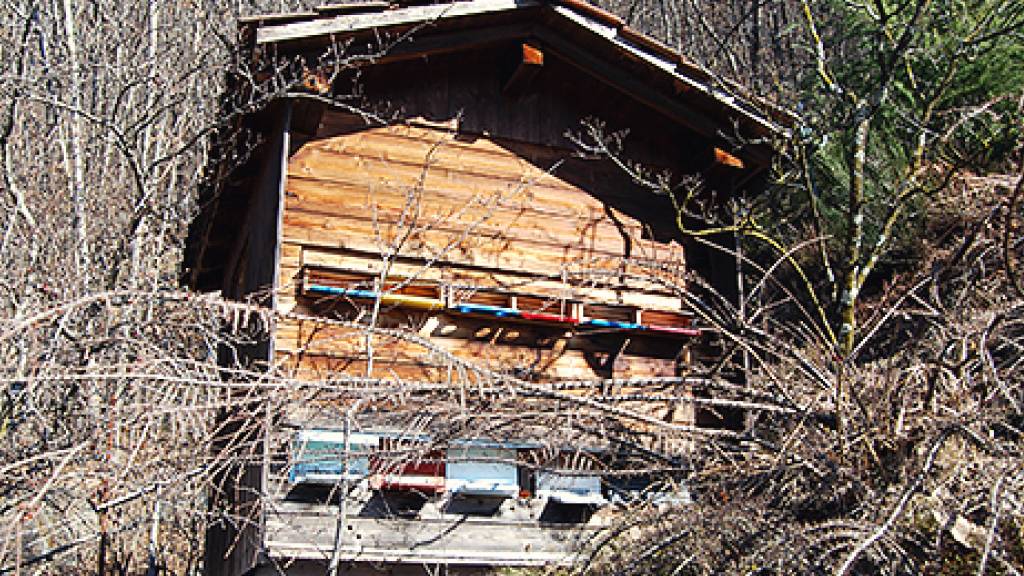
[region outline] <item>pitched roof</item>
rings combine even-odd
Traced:
[[[376,34],[417,30],[417,34],[430,34],[441,30],[526,20],[536,24],[525,32],[548,44],[550,49],[579,64],[589,65],[600,78],[620,84],[638,80],[659,81],[671,87],[670,103],[656,97],[657,102],[645,102],[658,109],[672,103],[675,108],[686,108],[688,102],[702,101],[698,111],[683,115],[690,127],[706,136],[713,136],[726,125],[733,124],[741,130],[741,135],[753,138],[784,134],[790,119],[787,113],[752,97],[736,84],[716,76],[660,42],[630,27],[619,17],[581,0],[467,0],[453,3],[407,6],[376,1],[322,6],[313,12],[285,15],[266,15],[246,18],[241,24],[248,27],[254,47],[274,46],[289,51],[368,33]],[[628,66],[635,77],[606,78],[596,63],[602,60]],[[418,52],[413,46],[398,46],[397,52],[406,55]],[[702,120],[709,107],[714,109],[716,119]]]
[[[346,41],[344,56],[351,57],[349,65],[368,66],[468,51],[509,42],[533,41],[559,59],[706,140],[711,145],[736,154],[755,171],[767,165],[774,154],[770,140],[786,133],[790,119],[786,113],[748,96],[738,86],[716,76],[665,45],[627,26],[622,19],[582,0],[468,0],[445,4],[407,5],[376,1],[326,5],[309,12],[260,15],[239,20],[244,56],[257,61],[262,55],[299,55],[314,63],[327,47]],[[182,267],[183,281],[200,291],[218,288],[221,255],[206,250],[212,235],[224,241],[235,233],[223,227],[237,226],[237,215],[247,204],[246,186],[236,185],[225,190],[214,185],[200,195],[201,213],[191,225]],[[228,149],[224,158],[235,160]]]

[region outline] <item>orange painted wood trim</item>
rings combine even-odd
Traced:
[[[539,49],[526,43],[522,44],[522,45],[522,61],[524,64],[540,66],[544,64],[544,53]]]
[[[741,169],[745,167],[744,162],[739,158],[717,147],[714,150],[714,157],[715,163],[724,166]]]

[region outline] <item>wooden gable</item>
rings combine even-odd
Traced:
[[[603,466],[599,448],[572,446],[555,429],[552,402],[607,402],[613,410],[593,413],[593,422],[653,448],[680,453],[685,443],[664,440],[651,430],[687,431],[696,425],[692,383],[684,377],[692,359],[689,345],[699,336],[686,291],[687,273],[695,268],[723,293],[735,277],[735,263],[684,236],[673,200],[641,184],[615,160],[587,149],[589,127],[600,124],[605,135],[622,134],[621,159],[681,186],[698,179],[711,211],[737,190],[757,191],[772,152],[765,141],[781,131],[776,121],[667,48],[633,31],[615,17],[577,0],[477,0],[444,5],[398,6],[376,3],[280,17],[259,17],[243,23],[242,34],[256,80],[273,75],[266,66],[279,64],[300,72],[299,83],[269,106],[247,115],[231,128],[251,128],[251,138],[222,149],[189,235],[183,272],[185,283],[197,290],[259,300],[277,311],[272,335],[251,355],[298,383],[322,383],[281,411],[264,440],[275,461],[240,481],[271,510],[257,535],[253,526],[234,544],[211,548],[235,565],[250,567],[258,556],[316,561],[332,550],[354,561],[512,565],[570,562],[584,526],[597,531],[604,519],[589,524],[594,507],[607,504],[599,477],[562,464],[563,451]],[[478,450],[466,449],[459,436],[443,450],[430,438],[414,438],[424,452],[398,464],[377,454],[412,451],[396,425],[403,409],[464,422],[476,418],[467,386],[477,386],[477,402],[494,395],[493,410],[519,414],[518,427]],[[347,529],[363,539],[338,548],[320,504],[289,499],[295,485],[347,482],[367,477]],[[330,430],[337,445],[338,414],[357,404],[367,413],[354,415],[371,448],[340,460],[304,453],[293,430]],[[403,404],[403,393],[356,403],[358,382],[438,391],[419,405]],[[393,491],[422,495],[409,509],[374,509]],[[549,523],[545,501],[588,512]],[[489,491],[502,496],[499,510],[462,509]],[[320,56],[344,44],[346,64],[335,70]],[[537,393],[500,399],[496,388],[513,383]],[[231,85],[241,91],[252,89],[236,77]],[[453,503],[447,491],[467,493]],[[480,540],[501,543],[482,551]],[[512,446],[516,437],[532,447]]]
[[[756,185],[772,152],[764,140],[782,131],[778,123],[680,56],[632,30],[615,17],[577,1],[557,2],[481,0],[447,5],[388,8],[375,4],[357,9],[372,12],[352,14],[328,10],[296,19],[255,19],[242,26],[254,58],[302,58],[311,74],[331,79],[326,96],[359,93],[361,100],[342,100],[342,109],[357,108],[394,121],[422,120],[431,126],[443,126],[465,138],[484,137],[520,145],[524,159],[538,152],[526,145],[540,146],[549,157],[553,148],[566,161],[578,150],[566,137],[567,131],[581,131],[583,119],[603,121],[607,131],[629,130],[624,153],[630,160],[680,176],[698,175],[726,194],[737,186]],[[185,281],[198,290],[226,289],[225,275],[232,273],[239,247],[233,245],[245,224],[240,215],[257,204],[255,190],[287,175],[266,173],[285,104],[280,104],[252,118],[265,143],[248,153],[251,161],[237,167],[202,199],[203,212],[191,228],[183,269]],[[574,160],[575,165],[562,167],[560,176],[590,190],[596,190],[586,179],[605,184],[604,201],[648,225],[651,233],[663,241],[679,234],[667,199],[655,200],[620,173],[610,176],[622,186],[608,184],[609,168]],[[299,151],[304,140],[337,129],[339,114],[319,96],[295,94],[289,106],[289,152]],[[326,47],[344,43],[347,61],[343,71],[317,67]],[[551,167],[542,162],[535,165],[543,171]]]

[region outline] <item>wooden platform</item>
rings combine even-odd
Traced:
[[[550,522],[544,520],[545,507],[543,502],[505,501],[498,516],[483,516],[487,504],[481,501],[426,503],[415,518],[376,518],[375,503],[359,502],[357,498],[349,503],[350,516],[346,520],[340,558],[347,562],[361,562],[509,566],[568,565],[579,561],[607,524],[607,519],[599,512],[586,523]],[[337,523],[337,505],[322,505],[290,502],[277,502],[267,516],[265,545],[270,558],[327,561],[331,556]]]

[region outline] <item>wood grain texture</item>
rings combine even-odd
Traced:
[[[490,139],[479,137],[468,142],[442,130],[401,126],[373,129],[311,141],[292,156],[289,166],[284,235],[286,240],[311,241],[357,250],[440,259],[456,264],[518,269],[555,270],[583,261],[603,261],[602,268],[615,267],[615,259],[640,258],[679,268],[680,250],[645,239],[643,224]],[[546,158],[557,158],[560,151],[547,149]]]
[[[443,126],[408,125],[368,128],[340,114],[328,112],[321,126],[322,135],[303,144],[289,159],[285,197],[279,276],[279,310],[349,318],[369,313],[368,303],[302,295],[303,271],[315,267],[324,275],[364,274],[368,283],[386,267],[389,282],[405,279],[443,284],[468,299],[478,290],[497,290],[530,296],[536,308],[549,298],[552,310],[583,301],[593,306],[618,306],[628,316],[635,309],[681,311],[683,302],[670,285],[681,285],[685,267],[681,246],[652,241],[640,220],[620,208],[631,192],[605,186],[601,194],[592,193],[586,182],[599,181],[607,166],[594,165],[592,173],[577,170],[572,180],[562,178],[558,171],[569,150],[454,133]],[[393,337],[373,337],[374,376],[405,381],[445,383],[453,380],[453,357],[471,367],[462,376],[481,383],[490,371],[538,381],[593,380],[611,378],[673,377],[679,375],[683,341],[663,343],[655,355],[623,334],[573,334],[558,326],[492,321],[385,307],[379,325],[407,328],[428,339],[438,350]],[[328,325],[323,322],[285,318],[276,326],[277,361],[297,378],[312,380],[365,376],[367,367],[366,338],[359,330]],[[672,421],[675,409],[663,400],[645,405],[631,400],[622,404]],[[610,392],[583,388],[582,395]],[[638,389],[616,393],[643,393]]]

